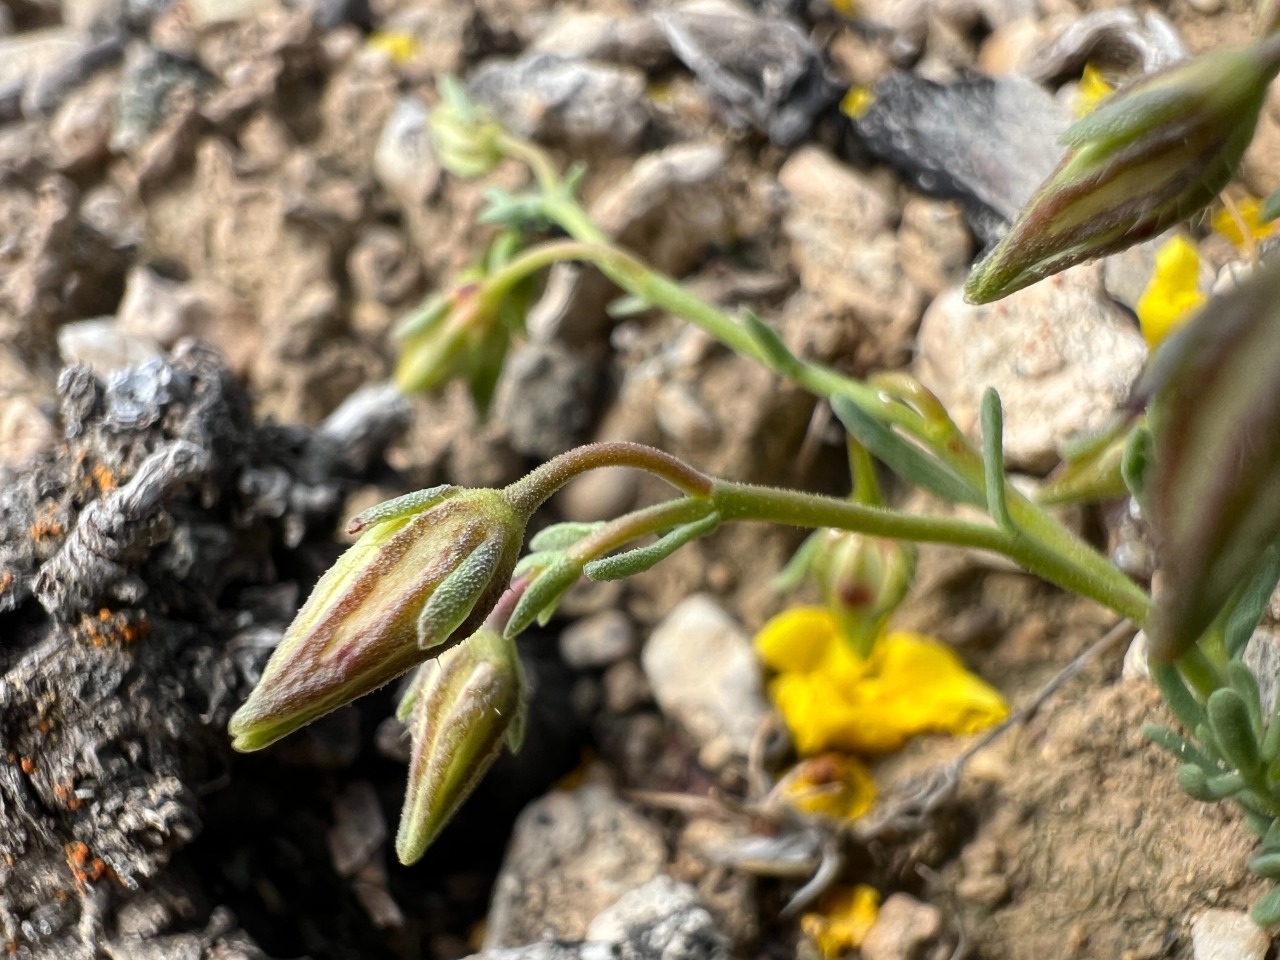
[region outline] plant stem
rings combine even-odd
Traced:
[[[674,457],[653,447],[624,441],[591,444],[573,449],[550,460],[506,488],[504,494],[514,507],[526,516],[530,516],[554,493],[579,474],[601,467],[616,466],[634,467],[655,474],[688,495],[705,499],[711,495],[715,483],[712,479]]]
[[[565,189],[551,157],[535,145],[508,135],[501,140],[504,152],[527,163],[541,187],[542,213],[579,243],[553,243],[517,258],[506,270],[540,268],[558,258],[588,261],[628,293],[697,325],[726,346],[784,376],[820,397],[847,396],[867,413],[916,437],[940,460],[983,492],[987,484],[982,458],[932,395],[911,378],[889,375],[870,385],[827,367],[788,355],[784,360],[768,352],[744,324],[707,303],[630,254],[616,247]],[[1059,585],[1096,599],[1142,626],[1152,605],[1149,597],[1104,557],[1060,524],[1053,516],[1010,487],[1007,496],[1008,511],[1017,530],[1001,534],[1005,548],[990,546]],[[896,535],[901,539],[915,539],[910,533]],[[801,526],[823,526],[802,521]]]
[[[718,481],[713,498],[725,521],[753,520],[788,524],[807,528],[832,527],[896,539],[945,544],[990,550],[1012,559],[1027,570],[1080,595],[1093,599],[1138,624],[1145,621],[1152,603],[1145,593],[1105,560],[1100,567],[1088,562],[1090,556],[1076,551],[1062,552],[1017,532],[957,519],[913,515],[797,491]]]
[[[686,497],[651,505],[616,518],[576,543],[565,552],[570,558],[583,564],[602,557],[642,536],[660,533],[670,528],[705,517],[711,508],[705,498]]]

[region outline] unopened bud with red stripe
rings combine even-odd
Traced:
[[[1153,73],[1116,92],[1064,134],[1067,153],[1053,174],[1037,191],[1003,240],[974,267],[964,290],[970,302],[989,303],[1082,261],[1111,254],[1160,233],[1198,212],[1215,198],[1233,176],[1253,136],[1268,87],[1280,69],[1280,35],[1273,35],[1243,49],[1213,51]]]
[[[527,519],[501,491],[444,486],[412,494],[375,507],[353,520],[352,531],[362,535],[319,581],[270,659],[259,682],[228,725],[236,750],[257,750],[394,679],[477,630],[506,588],[522,544]]]
[[[505,742],[514,752],[521,745],[527,704],[527,686],[514,641],[503,638],[501,626],[490,621],[460,644],[423,666],[401,705],[399,714],[408,724],[412,748],[406,795],[396,841],[397,856],[406,865],[418,861],[499,755]]]

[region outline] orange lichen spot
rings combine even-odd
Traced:
[[[7,588],[11,586],[14,580],[13,574],[8,570],[0,571],[0,593],[3,593]]]
[[[117,478],[115,473],[109,468],[101,464],[95,464],[90,471],[94,487],[101,492],[108,492],[117,488]]]
[[[115,876],[114,872],[102,858],[92,856],[91,852],[85,843],[78,841],[73,841],[64,847],[67,863],[78,883],[83,884],[96,882],[106,876]]]
[[[19,764],[20,768],[25,775],[30,776],[35,773],[36,767],[34,761],[30,758],[25,756],[20,758]]]
[[[67,809],[73,812],[79,808],[82,801],[74,793],[74,784],[70,783],[66,784],[54,784],[53,789],[54,793],[58,800],[65,805]]]
[[[38,542],[47,539],[61,538],[66,533],[66,528],[61,518],[59,505],[56,501],[47,500],[36,510],[36,518],[29,528],[28,532],[31,539]]]
[[[65,845],[64,849],[67,859],[68,864],[74,869],[82,868],[86,864],[90,858],[90,851],[85,843],[78,841],[72,841]]]
[[[76,631],[79,637],[93,646],[100,648],[108,646],[128,646],[150,634],[151,625],[145,614],[140,611],[111,611],[103,607],[96,615],[83,615]]]

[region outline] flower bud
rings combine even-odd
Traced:
[[[827,607],[835,617],[842,635],[858,654],[865,657],[870,651],[888,619],[906,595],[914,576],[916,553],[911,545],[857,533],[835,530],[822,531],[811,562],[811,570],[823,590]]]
[[[1055,171],[1035,194],[1003,240],[974,267],[964,291],[971,303],[989,303],[1081,261],[1110,254],[1156,235],[1199,211],[1216,197],[1232,177],[1253,135],[1269,83],[1280,69],[1280,36],[1271,36],[1244,49],[1213,51],[1153,73],[1117,92],[1067,130],[1062,139],[1069,150]]]
[[[443,78],[439,88],[443,100],[431,113],[428,120],[429,135],[438,161],[445,170],[458,177],[475,178],[491,172],[504,158],[499,143],[504,131],[499,123],[469,100],[461,85],[454,78]]]
[[[396,843],[397,856],[406,866],[417,861],[478,783],[500,753],[504,740],[514,752],[520,746],[527,707],[527,685],[514,642],[503,638],[501,632],[488,622],[469,638],[423,667],[400,708],[401,718],[407,720],[412,743],[409,777]]]
[[[1261,266],[1235,290],[1218,296],[1162,345],[1137,393],[1150,399],[1153,458],[1144,480],[1148,517],[1157,546],[1160,574],[1155,613],[1146,626],[1154,660],[1167,663],[1186,653],[1207,630],[1233,595],[1253,577],[1266,550],[1280,539],[1280,486],[1275,482],[1280,465],[1280,319],[1280,264]]]
[[[536,286],[532,276],[513,281],[500,273],[522,249],[522,238],[510,231],[502,231],[491,242],[482,261],[464,271],[451,291],[433,296],[400,323],[395,334],[400,346],[393,382],[404,393],[432,390],[455,378],[465,379],[480,412],[486,411],[491,401],[513,334],[523,330],[523,320]]]
[[[437,487],[379,505],[353,520],[351,532],[364,532],[321,579],[276,648],[256,687],[228,724],[237,750],[250,751],[262,748],[311,721],[383,685],[477,629],[505,589],[522,544],[526,520],[499,491]]]

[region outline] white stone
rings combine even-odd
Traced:
[[[1255,924],[1246,913],[1222,909],[1207,909],[1195,918],[1192,924],[1192,952],[1194,960],[1263,960],[1270,945],[1270,936]]]
[[[791,204],[784,218],[783,229],[791,243],[792,257],[805,288],[816,292],[834,313],[850,311],[875,332],[917,321],[923,304],[922,294],[903,269],[899,242],[891,227],[893,211],[878,185],[815,146],[800,149],[781,169],[778,180],[791,196]]]
[[[642,665],[660,709],[683,727],[708,756],[746,756],[758,730],[769,709],[764,697],[761,668],[747,633],[708,595],[695,595],[684,600],[654,630],[642,652]]]
[[[1007,464],[1034,471],[1045,470],[1057,462],[1059,446],[1074,436],[1102,428],[1125,402],[1147,356],[1146,345],[1128,314],[1106,297],[1101,287],[1096,263],[1070,269],[990,305],[965,304],[960,287],[947,290],[936,298],[926,312],[917,337],[916,376],[939,398],[961,428],[977,439],[981,397],[988,386],[998,390],[1004,407],[1004,445]]]

